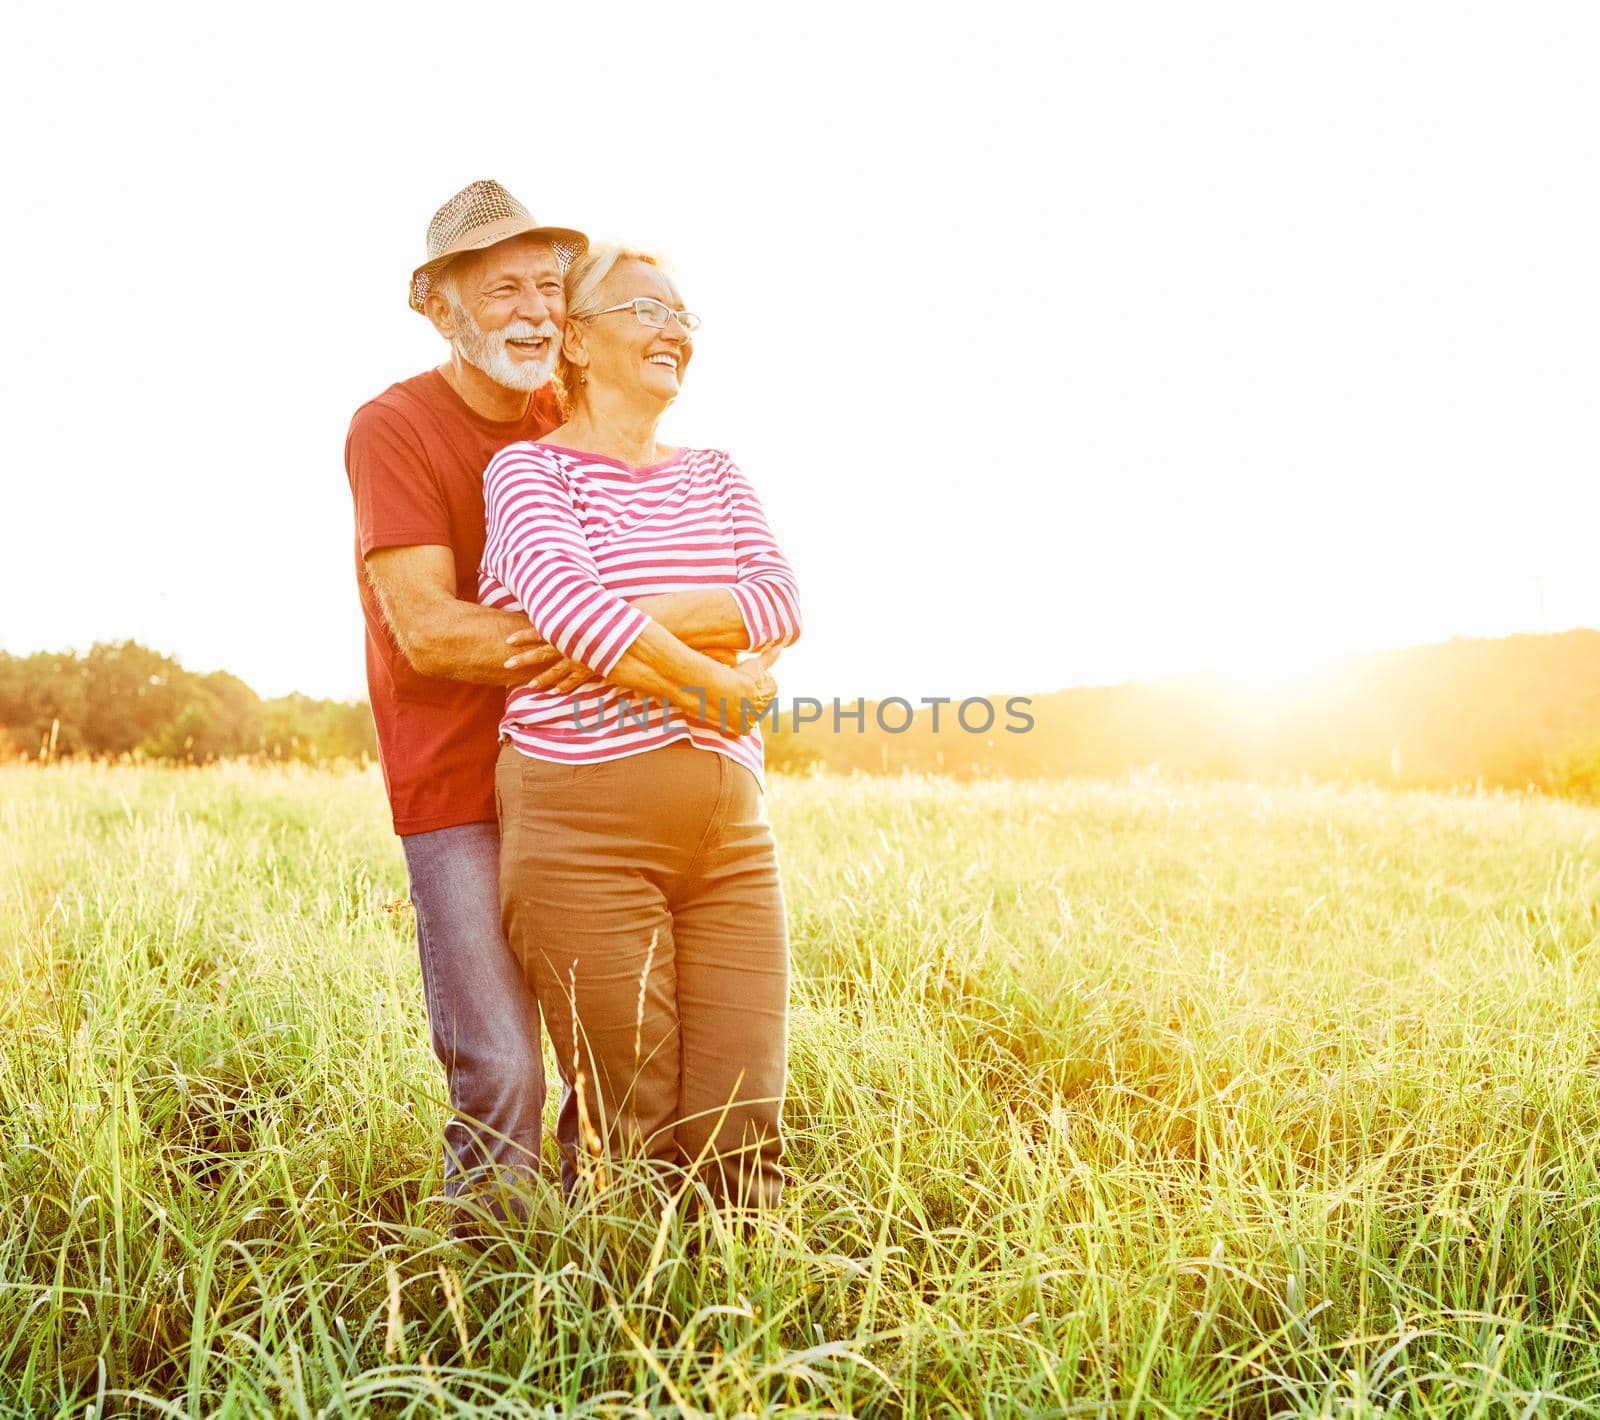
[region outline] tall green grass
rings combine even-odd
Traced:
[[[768,790],[784,868],[795,959],[789,1123],[792,1180],[780,1210],[752,1237],[711,1216],[650,1215],[624,1186],[569,1214],[553,1188],[527,1231],[476,1256],[440,1238],[441,1076],[428,1051],[403,870],[374,775],[225,766],[202,772],[74,765],[0,770],[0,1123],[0,1404],[17,1413],[225,1415],[606,1414],[1510,1416],[1600,1414],[1600,811],[1548,800],[1135,780],[1048,784],[776,777]]]

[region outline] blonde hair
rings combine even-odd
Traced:
[[[592,245],[566,267],[564,275],[566,319],[569,325],[576,320],[587,321],[606,308],[601,291],[608,277],[620,261],[635,261],[654,267],[670,276],[671,266],[660,254],[619,242],[608,242]],[[581,372],[568,362],[564,341],[554,368],[564,411],[569,413],[577,398]]]

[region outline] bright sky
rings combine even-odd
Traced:
[[[0,513],[0,648],[28,652],[133,636],[202,669],[229,668],[264,693],[365,694],[342,439],[359,402],[441,359],[443,344],[403,297],[432,210],[469,179],[496,176],[545,220],[663,248],[704,328],[666,439],[729,447],[754,481],[800,579],[808,633],[777,667],[785,696],[1026,692],[1211,666],[1256,669],[1346,650],[1600,623],[1600,85],[1600,10],[1585,4],[758,6],[23,7],[10,21],[0,111],[7,133],[7,459]]]

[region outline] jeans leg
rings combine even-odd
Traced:
[[[419,948],[432,1047],[443,1067],[453,1116],[446,1126],[444,1143],[445,1193],[450,1197],[498,1184],[514,1190],[538,1173],[545,1080],[537,1003],[502,935],[499,887],[499,835],[496,825],[480,822],[402,837],[417,925]],[[576,1110],[563,1098],[561,1127],[576,1133]],[[493,1211],[522,1211],[513,1196],[504,1209],[491,1203]]]

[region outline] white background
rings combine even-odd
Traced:
[[[130,636],[273,693],[364,694],[342,439],[355,406],[439,359],[443,345],[403,298],[433,208],[470,179],[497,176],[545,220],[661,247],[706,325],[667,439],[730,447],[756,483],[801,580],[808,635],[779,665],[785,695],[1028,692],[1204,666],[1263,672],[1342,650],[1600,623],[1600,187],[1600,11],[1585,5],[664,6],[522,5],[27,8],[9,20],[4,79],[5,485],[0,503],[0,647],[25,652]]]

